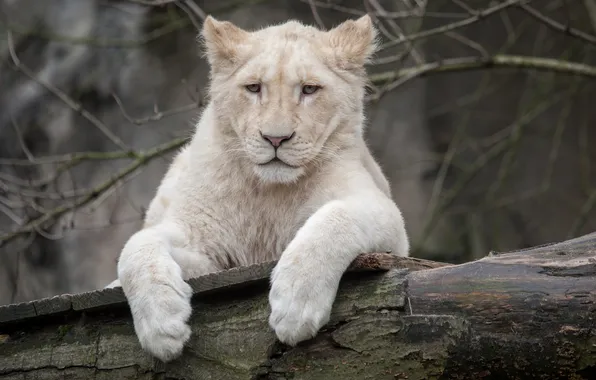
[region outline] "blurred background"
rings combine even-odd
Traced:
[[[116,278],[116,260],[126,239],[140,227],[143,215],[176,149],[190,136],[204,99],[208,68],[197,43],[198,30],[207,13],[249,29],[296,19],[328,29],[346,20],[369,12],[381,33],[384,45],[369,68],[371,84],[367,102],[367,141],[391,182],[394,199],[402,209],[413,246],[412,256],[455,263],[477,259],[493,251],[512,250],[566,239],[596,230],[596,0],[432,0],[210,0],[0,0],[0,305],[59,294],[85,291],[103,287]]]

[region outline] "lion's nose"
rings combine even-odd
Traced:
[[[294,136],[295,132],[289,135],[277,136],[275,136],[261,133],[262,138],[269,142],[273,147],[277,148],[285,141],[289,140]]]

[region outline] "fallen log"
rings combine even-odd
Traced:
[[[194,290],[192,324],[193,336],[180,359],[164,364],[142,352],[135,335],[126,301],[120,288],[56,297],[0,307],[0,379],[309,379],[409,379],[596,379],[596,232],[570,241],[508,253],[491,253],[483,259],[459,265],[451,265],[410,258],[400,258],[386,254],[364,254],[358,257],[343,278],[330,322],[316,337],[293,348],[280,344],[268,326],[267,279],[275,263],[267,263],[203,276],[189,281]]]

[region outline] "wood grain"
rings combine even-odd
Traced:
[[[12,322],[35,317],[64,312],[69,310],[82,311],[113,306],[121,306],[126,305],[126,299],[120,287],[75,294],[68,294],[22,303],[0,306],[0,323]],[[195,295],[216,291],[222,291],[233,287],[238,288],[244,287],[257,282],[261,282],[268,279],[276,263],[274,261],[243,267],[239,267],[194,278],[188,281],[192,288]],[[347,272],[364,271],[386,271],[393,268],[425,269],[447,265],[420,259],[399,257],[386,253],[367,253],[359,255],[349,268]]]
[[[572,240],[513,252],[492,252],[480,260],[458,265],[451,265],[412,258],[400,258],[387,253],[362,254],[355,260],[342,280],[329,323],[312,339],[293,348],[280,344],[268,325],[267,281],[276,262],[231,269],[189,280],[195,293],[191,323],[193,335],[180,358],[167,364],[155,360],[140,349],[122,290],[118,288],[58,297],[0,307],[0,379],[207,379],[236,380],[295,379],[299,380],[392,379],[596,379],[596,237],[595,233]]]

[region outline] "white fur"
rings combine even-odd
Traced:
[[[328,320],[341,277],[354,258],[361,252],[390,251],[401,256],[408,256],[409,245],[401,213],[391,198],[387,181],[362,139],[364,80],[362,66],[373,49],[375,31],[367,17],[347,22],[327,33],[292,21],[250,33],[208,17],[203,32],[212,71],[211,101],[202,114],[191,142],[176,157],[149,207],[144,228],[132,236],[123,248],[118,265],[118,280],[108,286],[122,286],[131,308],[136,332],[143,348],[161,360],[166,361],[178,357],[191,334],[189,325],[191,289],[185,280],[214,271],[279,259],[271,278],[269,323],[280,341],[292,345],[314,336]],[[295,137],[281,145],[276,154],[283,162],[265,163],[276,155],[273,147],[260,137],[260,133],[278,135],[295,132]],[[319,91],[306,97],[300,94],[303,83],[313,81],[322,86]],[[259,94],[250,93],[243,87],[255,81],[262,83],[263,91]]]

